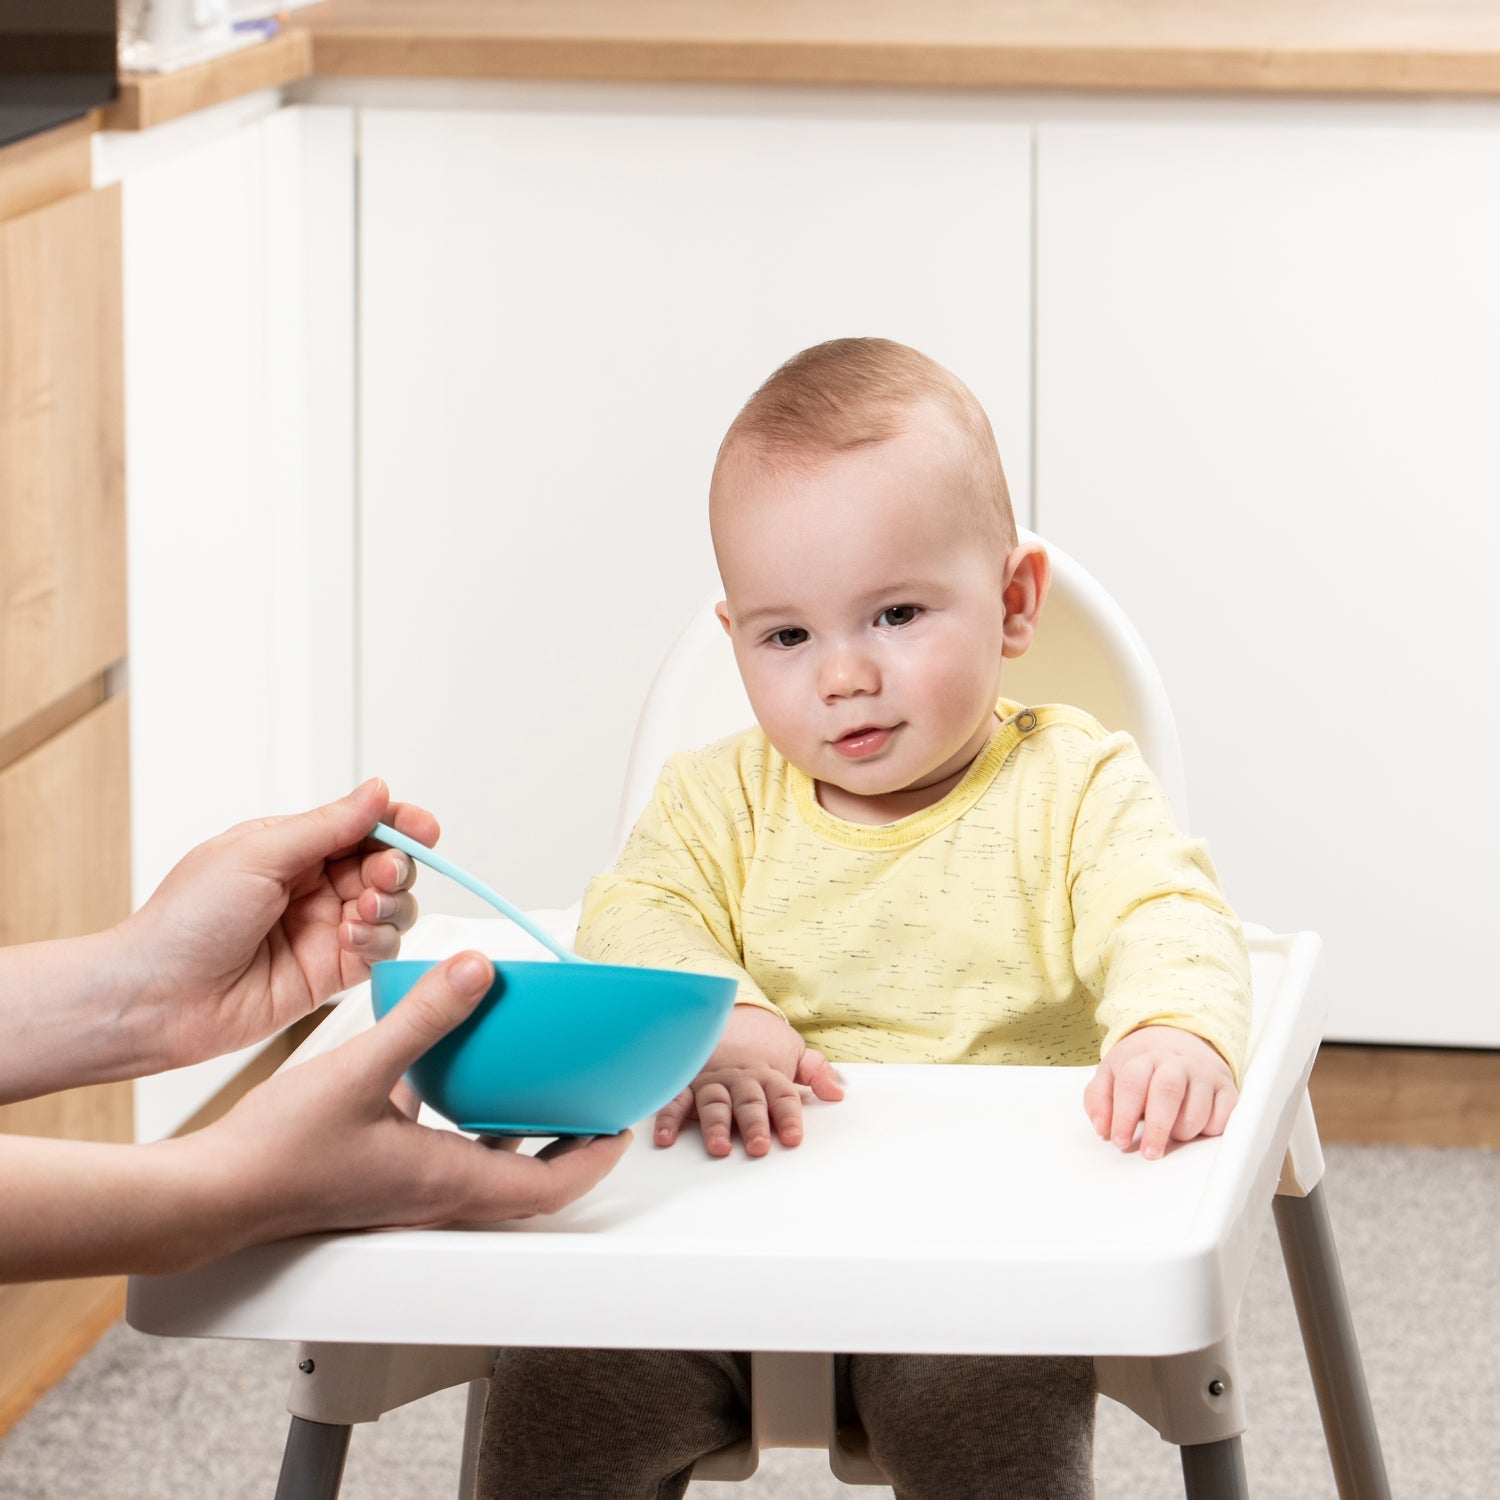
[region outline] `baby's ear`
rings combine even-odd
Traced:
[[[727,606],[727,601],[720,601],[715,607],[715,614],[726,634],[731,634],[731,626]]]
[[[1045,548],[1039,541],[1030,540],[1017,544],[1007,558],[1004,569],[1003,596],[1005,611],[1002,654],[1009,659],[1021,656],[1031,645],[1044,600],[1050,585],[1051,567]]]

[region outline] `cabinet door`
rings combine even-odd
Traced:
[[[139,904],[190,846],[244,819],[303,808],[348,790],[353,772],[353,116],[342,110],[292,108],[138,168],[123,151],[132,746],[133,888]],[[137,1119],[144,1138],[171,1133],[245,1063],[239,1054],[137,1084]]]
[[[1491,756],[1500,733],[1488,606],[1500,536],[1500,362],[1500,130],[1453,124],[1291,126],[1266,115],[1243,125],[1204,122],[1044,128],[1038,150],[1037,525],[1102,578],[1140,627],[1172,691],[1184,742],[1195,831],[1207,837],[1231,897],[1246,917],[1281,929],[1314,928],[1327,940],[1322,973],[1336,1039],[1461,1045],[1500,1045],[1489,958],[1500,791]]]
[[[718,591],[706,524],[706,489],[719,439],[741,404],[783,358],[830,336],[878,334],[912,343],[953,368],[989,409],[1024,518],[1029,482],[1030,135],[983,100],[898,95],[584,88],[517,89],[513,106],[477,112],[361,112],[361,762],[442,814],[446,849],[526,904],[568,905],[607,858],[633,723],[656,665],[690,613]],[[427,903],[467,911],[462,894],[427,889]]]
[[[0,225],[0,740],[124,658],[125,632],[122,355],[120,273],[120,207],[117,189],[78,195]]]

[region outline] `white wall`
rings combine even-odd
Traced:
[[[706,526],[706,487],[719,440],[740,405],[777,364],[804,346],[838,335],[877,333],[914,343],[962,373],[991,411],[1022,504],[1030,474],[1030,131],[999,119],[984,100],[855,92],[629,89],[517,90],[486,110],[366,109],[361,113],[361,763],[445,818],[444,849],[524,905],[567,906],[607,860],[632,726],[654,668],[689,614],[718,588]],[[478,910],[426,881],[423,900],[454,910]]]

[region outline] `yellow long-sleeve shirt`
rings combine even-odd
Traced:
[[[1170,1024],[1208,1039],[1241,1074],[1249,1022],[1249,965],[1241,929],[1221,893],[1204,846],[1179,834],[1164,796],[1129,736],[1109,732],[1076,708],[1000,703],[1003,722],[957,786],[937,804],[891,824],[870,827],[834,818],[819,805],[811,778],[786,762],[757,728],[670,760],[613,873],[595,879],[585,896],[577,951],[598,961],[722,972],[740,980],[739,1000],[774,1009],[833,1061],[1090,1064],[1125,1034],[1146,1023]]]

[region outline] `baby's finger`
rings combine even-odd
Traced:
[[[1214,1100],[1214,1088],[1212,1083],[1199,1077],[1191,1077],[1188,1083],[1186,1095],[1171,1133],[1172,1139],[1179,1142],[1186,1142],[1196,1139],[1203,1131],[1210,1117]]]
[[[698,1086],[695,1091],[695,1106],[705,1147],[711,1156],[724,1157],[730,1155],[732,1134],[733,1112],[729,1090],[723,1083],[714,1082]]]
[[[1223,1133],[1230,1115],[1237,1101],[1237,1090],[1232,1083],[1220,1086],[1216,1091],[1211,1111],[1202,1133],[1206,1136],[1217,1136]]]
[[[654,1121],[653,1138],[658,1147],[669,1147],[677,1140],[682,1124],[692,1114],[694,1107],[693,1091],[690,1086],[659,1111]]]
[[[1085,1110],[1097,1135],[1104,1139],[1108,1137],[1113,1114],[1113,1069],[1107,1061],[1100,1064],[1084,1091],[1083,1100]]]
[[[811,1089],[816,1097],[831,1102],[842,1100],[845,1091],[833,1066],[823,1054],[815,1049],[806,1048],[799,1058],[794,1083]]]
[[[1114,1074],[1113,1105],[1111,1117],[1110,1140],[1120,1150],[1127,1150],[1133,1142],[1137,1126],[1143,1115],[1153,1068],[1148,1059],[1135,1059],[1128,1062]]]
[[[1164,1060],[1154,1069],[1144,1112],[1145,1123],[1141,1143],[1141,1155],[1148,1160],[1155,1160],[1162,1156],[1176,1124],[1188,1090],[1187,1072],[1176,1060]]]
[[[768,1081],[765,1092],[773,1129],[782,1146],[794,1147],[802,1141],[804,1132],[802,1099],[798,1088],[789,1080],[781,1078]]]
[[[754,1157],[763,1157],[770,1151],[770,1126],[766,1092],[761,1083],[753,1077],[741,1076],[735,1080],[732,1091],[734,1121],[739,1130],[747,1155]]]

